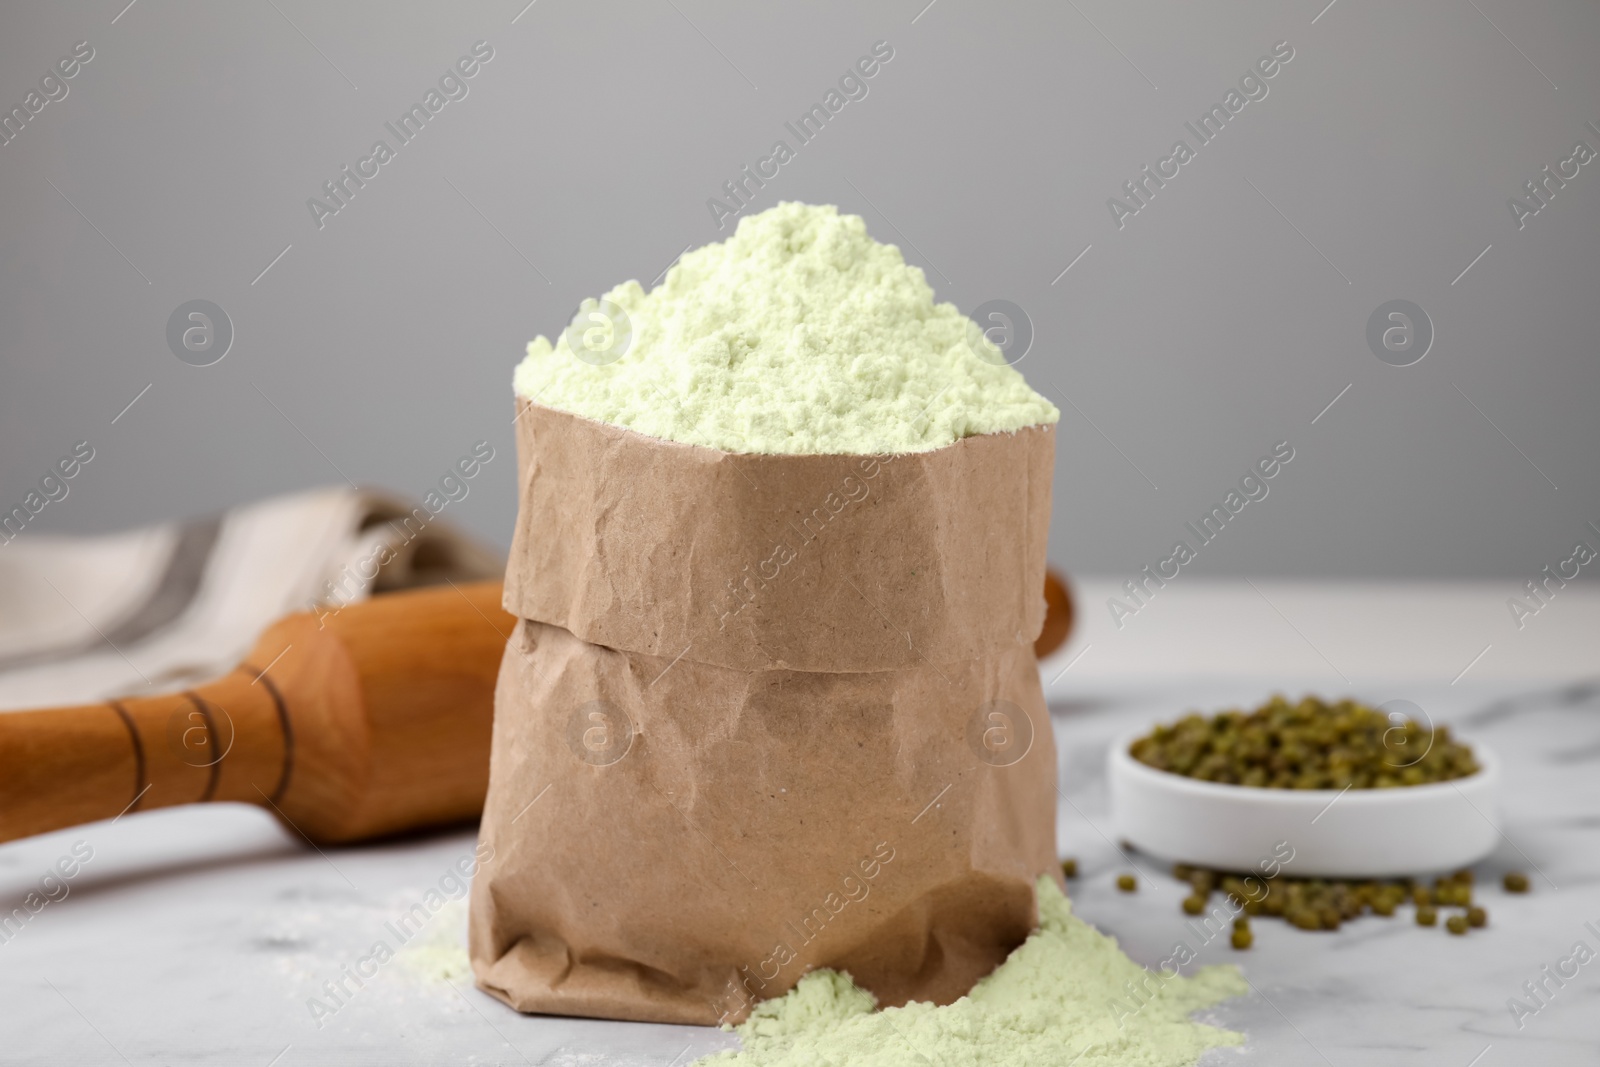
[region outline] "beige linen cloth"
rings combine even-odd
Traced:
[[[374,593],[439,583],[500,577],[504,555],[461,532],[445,518],[388,493],[340,486],[265,499],[214,516],[92,537],[44,536],[26,533],[0,546],[0,711],[150,694],[193,686],[232,670],[266,628],[285,614],[354,602]],[[382,546],[388,562],[371,574]]]

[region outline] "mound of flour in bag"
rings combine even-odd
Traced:
[[[1056,422],[1059,411],[1031,388],[971,320],[950,303],[936,303],[921,270],[907,265],[896,247],[872,240],[861,217],[839,214],[835,207],[788,203],[742,219],[731,239],[686,253],[653,291],[631,280],[582,306],[572,325],[553,342],[540,335],[514,375],[519,397],[659,438],[739,452],[795,454],[878,454],[931,450],[969,436]]]
[[[1049,877],[1038,880],[1041,927],[965,997],[944,1008],[921,1002],[874,1012],[874,997],[834,970],[819,970],[806,975],[790,993],[759,1005],[738,1029],[744,1051],[720,1053],[697,1062],[696,1067],[814,1067],[818,1064],[849,1064],[853,1067],[923,1067],[939,1065],[1122,1067],[1183,1067],[1194,1063],[1208,1048],[1242,1044],[1241,1034],[1190,1021],[1190,1014],[1248,991],[1248,985],[1233,966],[1207,966],[1188,978],[1149,972],[1122,953],[1114,940],[1073,916],[1069,902]]]

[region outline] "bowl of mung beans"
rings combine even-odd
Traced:
[[[1310,695],[1296,702],[1276,695],[1254,710],[1232,709],[1209,715],[1196,713],[1122,737],[1112,744],[1107,760],[1115,832],[1144,852],[1170,860],[1224,870],[1250,870],[1264,860],[1292,851],[1292,874],[1304,877],[1377,878],[1464,867],[1491,853],[1498,839],[1496,800],[1500,764],[1484,745],[1463,743],[1445,726],[1350,699],[1328,701]]]

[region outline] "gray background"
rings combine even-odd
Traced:
[[[25,533],[107,531],[345,478],[421,495],[479,437],[500,454],[449,515],[503,546],[515,512],[509,375],[529,338],[561,328],[580,299],[630,276],[649,282],[685,247],[721,239],[705,200],[774,141],[880,38],[895,57],[758,197],[839,203],[926,270],[939,295],[968,311],[999,297],[1026,309],[1037,336],[1020,369],[1062,408],[1051,556],[1074,573],[1124,575],[1154,561],[1275,442],[1289,440],[1297,457],[1193,567],[1208,574],[1531,578],[1600,521],[1595,325],[1600,160],[1586,167],[1519,233],[1506,200],[1600,124],[1600,8],[1580,3],[1451,0],[1198,4],[979,5],[966,0],[788,6],[658,0],[602,5],[553,0],[403,5],[115,0],[72,5],[8,4],[0,16],[0,105],[9,110],[80,39],[96,56],[0,155],[0,511],[11,508],[76,440],[89,439],[98,457]],[[481,38],[496,52],[457,100],[319,232],[305,204]],[[1269,88],[1119,232],[1105,202],[1176,139],[1278,40],[1296,51]],[[1437,329],[1428,357],[1406,369],[1381,364],[1364,341],[1368,314],[1394,297],[1420,303]],[[164,341],[169,313],[197,297],[222,305],[236,328],[231,352],[209,368],[180,363]]]

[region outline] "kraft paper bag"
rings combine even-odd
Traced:
[[[479,985],[521,1011],[682,1023],[739,1022],[757,1001],[782,994],[817,966],[846,970],[885,1005],[958,999],[1036,926],[1033,880],[1055,868],[1055,752],[1032,647],[1041,619],[1053,428],[967,439],[933,452],[894,456],[747,456],[667,442],[523,403],[518,427],[522,498],[504,603],[522,619],[508,644],[500,676],[483,837],[497,857],[473,882],[470,950]]]

